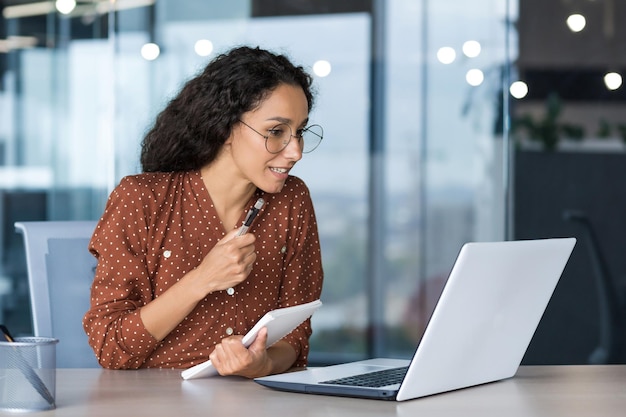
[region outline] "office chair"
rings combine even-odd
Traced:
[[[599,340],[598,345],[590,355],[589,364],[617,364],[626,363],[626,306],[622,288],[618,286],[611,276],[607,262],[600,248],[599,240],[590,219],[584,212],[577,210],[566,210],[563,214],[564,220],[576,223],[582,226],[582,231],[587,239],[590,258],[595,275],[600,318],[599,323]]]
[[[90,368],[99,366],[82,326],[82,318],[90,304],[90,288],[95,274],[96,260],[87,249],[88,243],[96,225],[96,221],[33,221],[33,222],[15,222],[16,231],[23,235],[26,257],[34,335],[60,339],[57,348],[57,366],[61,368]]]

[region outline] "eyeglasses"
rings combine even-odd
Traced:
[[[297,138],[302,153],[310,153],[318,147],[323,138],[323,128],[319,125],[315,124],[304,128],[296,130],[295,136],[289,125],[285,123],[278,124],[267,131],[267,136],[261,133],[243,121],[238,120],[243,124],[265,139],[265,146],[268,152],[275,154],[279,153],[287,147],[292,137]]]

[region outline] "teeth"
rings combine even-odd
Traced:
[[[269,168],[273,171],[280,173],[285,173],[289,170],[282,168]]]

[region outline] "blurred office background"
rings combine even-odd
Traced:
[[[409,357],[413,352],[462,243],[474,241],[576,236],[579,242],[525,358],[525,364],[626,362],[618,334],[626,332],[623,298],[626,281],[626,157],[626,88],[620,84],[626,71],[626,3],[613,0],[99,0],[72,1],[0,0],[0,319],[20,334],[32,332],[22,237],[14,232],[14,221],[98,219],[109,193],[123,176],[139,172],[139,142],[151,122],[180,86],[219,53],[240,44],[257,45],[287,54],[314,74],[319,99],[310,119],[325,127],[323,144],[299,163],[294,172],[309,184],[318,214],[326,279],[323,295],[324,307],[313,318],[312,362],[325,363],[376,356]]]

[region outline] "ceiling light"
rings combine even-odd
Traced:
[[[3,7],[2,14],[5,19],[19,18],[49,14],[55,12],[55,7],[53,2],[49,1],[42,2],[30,3],[25,4],[21,4],[10,6]]]
[[[517,81],[513,83],[512,83],[509,89],[510,94],[515,98],[517,99],[521,99],[525,97],[528,93],[529,89],[528,90],[528,86],[525,82],[521,81]]]
[[[141,56],[145,59],[151,61],[155,60],[160,54],[160,49],[158,45],[154,43],[147,43],[142,46],[141,51]]]
[[[579,32],[583,30],[585,28],[586,24],[586,20],[584,16],[580,14],[573,14],[568,17],[566,21],[567,25],[572,32]]]
[[[313,67],[313,71],[317,76],[321,77],[325,77],[329,75],[331,71],[331,63],[325,60],[319,60],[314,63]]]
[[[622,83],[622,77],[619,73],[613,72],[608,72],[604,77],[604,82],[606,86],[609,90],[616,90],[621,87]]]
[[[57,4],[64,4],[73,1],[75,4],[73,9],[68,12],[73,16],[77,15],[92,14],[94,11],[100,14],[106,14],[110,12],[150,6],[154,4],[156,0],[94,0],[90,3],[81,2],[78,6],[75,0],[57,0],[55,1],[44,1],[6,6],[2,10],[2,16],[6,19],[12,19],[51,14],[57,11],[63,14],[64,6],[58,8]]]
[[[59,13],[66,15],[70,14],[75,8],[76,6],[76,1],[74,0],[56,0],[55,5],[55,6]]]
[[[38,42],[36,37],[26,36],[10,36],[6,39],[0,39],[0,53],[7,53],[13,50],[22,49],[26,49],[31,48],[36,46]]]
[[[444,64],[451,64],[456,58],[456,51],[451,47],[442,47],[438,50],[437,55],[437,57],[440,62]]]
[[[482,84],[484,80],[484,72],[479,69],[470,69],[466,74],[466,81],[472,86],[478,86]]]
[[[463,52],[467,57],[472,58],[476,57],[480,54],[481,50],[481,44],[477,41],[471,40],[464,43],[462,48]]]
[[[197,55],[205,57],[211,54],[213,50],[213,44],[210,40],[202,39],[196,42],[194,46],[194,49]]]

